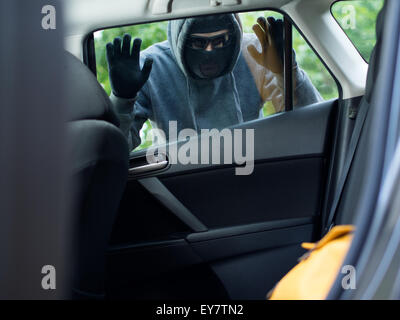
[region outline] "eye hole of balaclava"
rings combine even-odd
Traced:
[[[203,17],[194,19],[186,38],[185,43],[184,59],[185,65],[191,77],[198,79],[214,79],[224,75],[232,70],[228,68],[233,65],[232,61],[235,57],[236,40],[235,29],[232,23],[232,15],[219,15],[217,16]]]

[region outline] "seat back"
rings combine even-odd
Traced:
[[[76,58],[67,52],[66,66],[68,74],[68,88],[70,105],[68,129],[69,149],[70,160],[73,168],[74,206],[74,262],[74,271],[73,298],[103,298],[105,294],[105,256],[113,224],[125,186],[127,178],[129,157],[127,141],[117,126],[118,118],[113,112],[111,104],[105,92],[89,69]]]

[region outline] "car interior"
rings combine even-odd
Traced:
[[[79,263],[74,271],[78,285],[74,286],[74,297],[80,297],[80,291],[91,292],[96,298],[96,293],[100,293],[100,299],[104,290],[104,281],[98,281],[105,278],[105,252],[121,196],[126,184],[129,158],[126,140],[118,128],[119,120],[112,111],[109,99],[92,74],[79,60],[69,53],[65,53],[65,67],[68,71],[70,92],[73,92],[69,113],[68,135],[71,142],[69,152],[73,166],[75,198],[74,209],[77,213],[74,222],[76,259]]]
[[[304,252],[300,243],[318,241],[331,224],[353,224],[358,217],[353,214],[366,168],[363,160],[370,151],[367,139],[373,110],[380,107],[373,104],[374,83],[379,72],[380,46],[383,33],[384,7],[377,21],[377,43],[370,60],[365,90],[356,87],[348,89],[341,80],[342,70],[328,68],[337,81],[341,97],[240,124],[231,129],[255,129],[254,173],[247,176],[234,175],[238,164],[227,165],[177,164],[169,163],[167,153],[162,166],[148,166],[144,150],[128,153],[126,140],[118,128],[120,122],[112,110],[110,100],[96,78],[93,37],[94,28],[87,34],[82,57],[66,52],[66,68],[72,81],[68,81],[68,88],[73,94],[68,132],[71,140],[76,189],[76,268],[74,284],[74,297],[78,299],[150,299],[179,300],[213,299],[234,300],[263,300],[276,283],[295,265]],[[289,10],[281,13],[307,37],[307,26],[296,23],[295,12]],[[324,49],[311,46],[327,65],[322,53]],[[365,79],[365,73],[353,76]],[[291,45],[287,45],[286,53],[291,52]],[[169,144],[183,144],[173,141]]]

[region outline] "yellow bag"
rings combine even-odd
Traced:
[[[321,300],[326,298],[340,270],[342,264],[350,246],[353,236],[354,226],[350,225],[334,226],[318,243],[303,243],[302,248],[310,250],[298,260],[300,261],[292,270],[288,272],[268,295],[270,300]]]

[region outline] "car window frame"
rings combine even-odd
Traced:
[[[340,83],[334,74],[311,43],[310,43],[301,30],[294,22],[288,13],[279,9],[266,7],[268,8],[257,8],[250,10],[242,10],[226,12],[234,14],[247,13],[261,11],[272,11],[281,14],[286,27],[284,32],[288,32],[288,26],[290,23],[290,39],[291,41],[290,46],[285,45],[284,68],[284,89],[285,109],[278,114],[294,111],[293,104],[294,100],[293,93],[293,76],[291,71],[293,66],[292,60],[293,38],[293,28],[295,28],[328,72],[336,84],[338,92],[338,99],[343,98],[343,91]],[[204,14],[192,16],[190,15],[173,19],[163,19],[145,22],[142,21],[137,23],[125,24],[112,26],[105,28],[98,28],[91,31],[84,37],[83,46],[83,61],[97,78],[97,69],[95,51],[94,33],[99,31],[130,26],[142,25],[149,23],[156,23],[186,18],[209,16],[215,13],[207,13],[209,14]],[[130,157],[136,157],[140,153],[153,147],[153,144],[143,149],[130,151]],[[287,87],[291,88],[291,94],[287,95]],[[287,61],[290,61],[290,68],[287,68]],[[166,141],[165,144],[167,144],[175,141]],[[265,119],[266,117],[255,120]],[[286,99],[288,99],[288,104],[286,103]],[[289,50],[291,52],[285,52]]]

